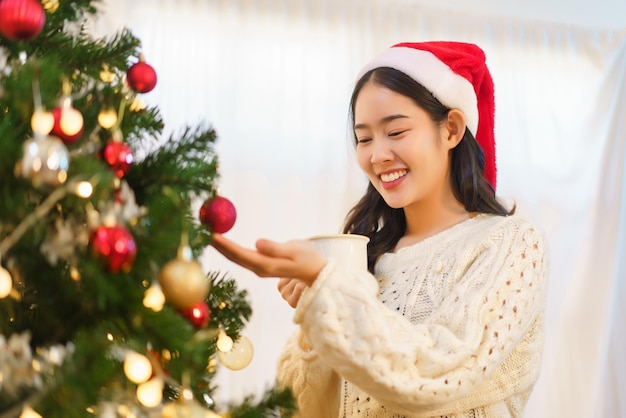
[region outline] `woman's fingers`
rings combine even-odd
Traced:
[[[270,260],[265,256],[256,251],[247,249],[226,238],[222,235],[214,232],[212,239],[212,246],[218,250],[223,255],[230,260],[242,266],[251,270],[257,274],[263,277],[264,268]]]
[[[252,271],[262,277],[282,277],[278,282],[277,286],[282,298],[292,307],[296,307],[304,291],[315,279],[326,263],[326,259],[317,252],[313,244],[306,240],[294,241],[283,244],[264,239],[257,240],[256,250],[247,249],[226,238],[222,235],[214,233],[212,243],[213,247],[230,260]]]
[[[291,241],[287,243],[278,243],[265,239],[258,240],[256,244],[256,251],[242,247],[220,234],[214,234],[212,244],[219,252],[232,261],[252,271],[262,277],[289,277],[302,280],[309,284],[313,282],[326,263],[326,259],[319,254],[311,242],[304,240]]]
[[[303,293],[307,286],[302,280],[286,278],[280,278],[277,287],[283,299],[288,302],[289,305],[294,308],[296,307]]]
[[[282,293],[283,289],[284,289],[291,284],[290,283],[295,279],[287,278],[279,278],[277,285],[277,288],[280,293]]]

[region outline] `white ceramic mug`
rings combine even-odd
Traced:
[[[320,235],[309,238],[314,244],[320,253],[326,257],[335,260],[335,262],[351,269],[363,270],[367,270],[367,245],[370,239],[365,236],[353,234],[332,234],[330,235]]]

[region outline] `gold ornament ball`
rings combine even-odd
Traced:
[[[160,285],[167,302],[176,308],[188,308],[200,301],[205,300],[209,292],[210,283],[203,271],[201,265],[197,261],[191,260],[186,260],[179,257],[167,263],[163,268],[160,275],[159,280]]]
[[[225,352],[223,351],[217,350],[217,357],[224,366],[231,370],[240,370],[246,367],[252,361],[254,350],[251,341],[245,336],[241,335],[234,344],[231,350]]]

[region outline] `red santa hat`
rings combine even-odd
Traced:
[[[443,41],[406,43],[397,44],[379,54],[362,69],[359,77],[371,70],[381,67],[390,67],[405,73],[430,91],[444,106],[461,110],[466,118],[467,127],[476,139],[484,154],[485,161],[484,176],[495,189],[496,185],[496,170],[494,124],[495,107],[493,81],[486,64],[484,51],[475,44]]]

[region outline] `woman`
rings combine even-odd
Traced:
[[[259,239],[256,250],[245,249],[215,233],[213,245],[225,256],[264,277],[280,277],[279,288],[284,299],[296,309],[294,318],[301,332],[289,340],[279,363],[279,380],[294,390],[302,417],[446,417],[451,418],[520,417],[538,375],[543,341],[542,326],[546,288],[546,259],[543,238],[531,222],[507,209],[495,197],[496,173],[493,128],[493,86],[482,49],[472,44],[452,42],[399,43],[374,58],[362,71],[350,100],[357,159],[370,181],[365,197],[350,212],[343,232],[368,235],[368,272],[348,271],[321,256],[308,241],[294,241],[282,244]]]

